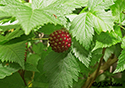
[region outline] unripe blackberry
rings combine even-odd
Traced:
[[[71,45],[71,36],[67,30],[63,29],[55,31],[53,33],[49,35],[49,40],[50,46],[52,47],[52,51],[53,49],[54,51],[60,53],[58,52],[62,52],[68,50]]]

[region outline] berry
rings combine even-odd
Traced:
[[[64,51],[68,50],[71,45],[71,36],[67,30],[63,29],[55,31],[53,33],[49,35],[49,40],[50,46],[52,47],[52,51],[53,49],[54,51],[59,53]]]

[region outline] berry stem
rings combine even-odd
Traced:
[[[50,38],[34,38],[31,40],[48,40]]]

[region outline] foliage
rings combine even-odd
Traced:
[[[94,81],[99,82],[104,80],[114,82],[119,82],[116,80],[120,80],[124,81],[123,77],[125,73],[125,39],[124,34],[125,36],[125,0],[32,0],[32,3],[28,2],[25,0],[0,0],[0,14],[1,12],[0,19],[0,87],[3,88],[38,88],[86,88],[89,86],[93,87],[92,84]],[[66,28],[72,36],[72,42],[71,47],[67,51],[60,53],[54,52],[50,46],[48,38],[51,33],[56,30],[63,29],[61,28]],[[124,73],[117,79],[116,76],[119,73]],[[92,80],[88,79],[92,77]],[[123,84],[124,82],[119,81]],[[113,68],[111,71],[111,66]],[[121,86],[125,87],[125,85]]]

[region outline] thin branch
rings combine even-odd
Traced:
[[[118,61],[118,58],[116,57],[115,56],[112,60],[111,56],[107,61],[108,62],[106,62],[101,66],[99,72],[98,70],[97,76],[98,76],[103,73],[112,65]],[[95,70],[87,79],[83,86],[81,87],[84,88],[89,88],[90,83],[91,83],[94,78],[96,74],[97,70]]]

